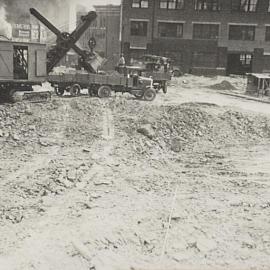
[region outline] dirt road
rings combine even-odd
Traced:
[[[159,94],[157,99],[152,103],[137,101],[125,96],[120,96],[105,100],[87,97],[54,99],[50,104],[32,104],[0,105],[0,224],[1,228],[0,245],[0,269],[8,270],[49,269],[178,269],[269,269],[270,261],[270,183],[269,156],[270,132],[269,105],[240,100],[223,96],[205,89],[183,89],[180,82],[176,86],[171,86],[167,95]]]

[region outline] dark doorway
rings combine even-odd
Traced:
[[[28,78],[28,47],[24,46],[14,46],[13,58],[14,70],[14,79],[27,80]]]
[[[229,74],[244,75],[244,74],[252,72],[252,54],[248,53],[237,53],[233,54],[228,54],[227,71],[228,76]]]

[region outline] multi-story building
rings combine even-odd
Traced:
[[[120,28],[120,5],[95,5],[94,8],[97,14],[97,19],[93,22],[89,28],[85,33],[80,40],[81,47],[85,49],[89,49],[88,42],[91,37],[95,38],[97,44],[95,50],[97,52],[103,57],[107,60],[103,69],[112,70],[115,66],[119,60],[120,52],[120,42],[119,38]],[[79,21],[79,17],[86,14],[86,11],[77,11],[77,21]]]
[[[146,53],[156,54],[171,57],[177,65],[182,66],[184,71],[196,74],[242,74],[246,72],[261,72],[270,71],[270,0],[122,0],[121,21],[121,38],[122,50],[127,59],[137,58]]]

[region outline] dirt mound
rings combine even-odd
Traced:
[[[83,139],[89,140],[96,136],[95,120],[99,114],[99,103],[94,100],[88,101],[83,101],[79,103],[74,99],[58,100],[54,99],[50,102],[46,103],[21,103],[0,105],[0,143],[3,145],[15,146],[34,145],[48,146],[56,143],[57,137],[61,136],[73,141],[80,141]],[[90,125],[94,128],[89,129]],[[76,125],[72,124],[76,121]]]
[[[222,82],[209,86],[210,89],[217,90],[237,90],[229,81],[225,80],[224,80]]]
[[[129,118],[126,124],[126,131],[131,140],[136,141],[140,148],[143,140],[143,147],[152,147],[155,145],[164,149],[170,150],[177,152],[187,149],[191,149],[196,145],[205,144],[218,145],[244,143],[251,141],[263,140],[270,137],[270,121],[267,117],[263,117],[259,115],[252,115],[234,110],[216,106],[209,106],[209,104],[203,104],[189,103],[176,106],[167,106],[161,107],[147,106],[143,109],[135,103],[128,105],[128,111]],[[140,132],[145,125],[151,126],[148,128],[154,131],[154,136],[149,137]]]

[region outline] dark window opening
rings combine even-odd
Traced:
[[[147,36],[147,22],[143,21],[131,21],[131,36]]]
[[[14,72],[14,79],[28,80],[28,47],[24,46],[14,46],[13,56]]]
[[[132,8],[147,8],[149,7],[149,3],[148,0],[132,0]]]
[[[160,9],[183,9],[184,7],[184,0],[160,0]]]
[[[250,41],[254,41],[255,39],[255,26],[241,25],[230,25],[229,28],[229,40],[237,40]]]
[[[175,23],[159,22],[158,25],[158,36],[161,37],[168,37],[168,38],[172,37],[181,38],[183,35],[183,24],[181,23]]]
[[[192,66],[195,67],[216,68],[217,62],[217,57],[215,53],[201,52],[195,52],[193,53],[192,62]]]
[[[250,12],[256,12],[257,8],[257,4],[258,0],[232,0],[232,11]]]
[[[265,39],[265,41],[270,41],[270,26],[266,26]]]
[[[212,11],[216,11],[220,10],[219,0],[195,0],[195,10],[201,10]]]
[[[219,35],[219,25],[215,24],[194,24],[193,27],[193,38],[196,39],[218,39]]]

